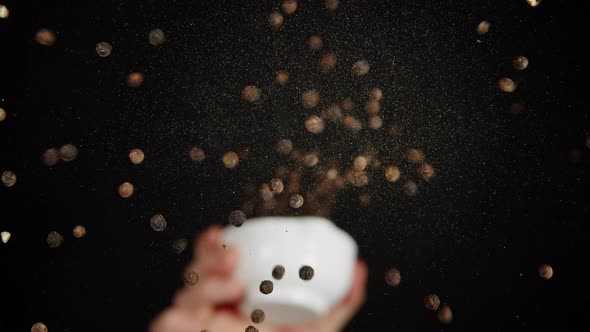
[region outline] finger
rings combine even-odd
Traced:
[[[216,224],[211,226],[204,232],[199,236],[195,244],[194,249],[194,256],[197,257],[208,253],[217,251],[218,249],[222,249],[222,246],[220,242],[221,235],[223,231],[223,227]]]
[[[364,303],[366,299],[366,288],[368,273],[367,264],[359,259],[355,267],[355,271],[351,288],[347,295],[340,304],[339,304],[328,313],[325,317],[320,319],[319,326],[327,326],[332,327],[327,331],[340,331],[357,312]]]
[[[241,331],[245,331],[248,326],[253,326],[257,327],[260,331],[267,332],[279,332],[274,326],[267,324],[255,324],[251,322],[248,318],[241,315],[223,311],[216,313],[215,318],[211,322],[211,328],[210,328],[212,332],[219,331],[234,331],[238,332]]]
[[[194,258],[191,264],[185,272],[192,271],[202,274],[204,278],[212,265],[214,271],[216,267],[222,267],[223,270],[224,265],[218,263],[223,262],[224,253],[227,251],[223,247],[220,240],[223,229],[220,225],[212,225],[203,233],[199,237],[194,248]]]
[[[165,311],[151,322],[149,332],[199,332],[206,328],[203,325],[203,315],[196,312],[178,308],[172,308]]]
[[[355,272],[351,288],[349,292],[342,302],[342,306],[355,306],[360,307],[364,302],[366,295],[366,287],[368,276],[368,270],[367,265],[363,260],[359,260],[355,267]]]
[[[209,256],[203,256],[199,259],[193,260],[185,270],[185,274],[191,272],[196,272],[200,278],[204,279],[211,276],[229,277],[237,266],[239,260],[239,256],[237,248],[231,248]]]
[[[211,308],[223,304],[237,304],[243,297],[245,290],[244,284],[238,278],[209,278],[194,286],[185,288],[177,294],[173,302],[175,306],[186,308],[196,308],[194,307]]]

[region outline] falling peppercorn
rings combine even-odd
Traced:
[[[265,312],[259,309],[255,309],[251,314],[251,319],[254,323],[258,324],[263,322],[265,318]]]
[[[228,223],[236,227],[241,227],[246,219],[246,215],[240,210],[236,210],[231,212],[228,218]]]
[[[187,286],[192,286],[196,284],[199,280],[199,277],[197,273],[193,271],[186,272],[183,278],[184,284]]]
[[[435,294],[430,294],[425,297],[424,301],[426,308],[430,310],[435,311],[439,308],[440,302],[440,301],[439,297]]]
[[[307,280],[305,281],[311,280],[314,275],[314,271],[312,267],[308,266],[302,266],[299,271],[299,277],[303,280]]]
[[[285,272],[285,268],[281,265],[277,265],[273,268],[272,273],[272,277],[278,280],[279,280],[283,277]]]
[[[401,274],[399,270],[395,268],[391,268],[386,271],[385,276],[386,283],[393,287],[395,287],[399,285],[401,281]]]
[[[263,280],[265,281],[262,281],[259,288],[261,293],[265,294],[270,294],[273,290],[273,285],[272,281],[268,280]]]

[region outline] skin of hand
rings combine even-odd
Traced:
[[[336,305],[325,315],[315,320],[297,325],[276,325],[264,322],[255,325],[249,317],[245,317],[238,311],[238,306],[244,295],[245,288],[241,281],[232,277],[232,272],[236,266],[239,258],[236,248],[223,248],[220,239],[222,227],[218,225],[213,225],[200,236],[195,246],[195,260],[188,265],[187,271],[195,271],[199,277],[198,282],[191,286],[187,286],[177,292],[172,305],[157,316],[151,323],[149,332],[234,332],[245,331],[248,326],[254,326],[261,332],[340,332],[357,312],[366,300],[366,287],[368,272],[366,263],[360,260],[356,264],[352,285],[348,293],[342,301]]]

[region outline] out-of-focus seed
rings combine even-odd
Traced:
[[[239,157],[236,152],[230,151],[225,153],[222,159],[224,166],[229,169],[235,168],[238,165],[239,161]]]
[[[546,264],[544,264],[539,267],[539,274],[543,279],[548,280],[552,278],[553,276],[553,270],[551,266]]]
[[[527,68],[529,63],[528,59],[526,57],[522,56],[518,56],[513,60],[512,65],[513,63],[513,68],[518,71],[521,71]]]
[[[304,92],[301,97],[301,102],[304,108],[307,109],[311,109],[316,107],[319,103],[320,99],[320,95],[317,91],[313,90],[309,90],[305,92]]]
[[[301,207],[304,203],[304,199],[301,195],[297,194],[290,196],[289,204],[291,207],[297,209]]]
[[[48,149],[42,154],[41,159],[42,164],[49,167],[56,165],[59,161],[60,159],[58,150],[54,148],[49,148],[51,149]]]
[[[298,5],[297,1],[295,0],[286,0],[282,3],[281,7],[283,11],[286,15],[291,15],[295,13],[297,9]]]
[[[167,225],[167,221],[166,220],[162,214],[156,214],[150,218],[150,226],[154,231],[159,232],[160,232],[166,229]]]
[[[53,46],[55,43],[57,38],[55,33],[51,30],[49,29],[43,28],[39,30],[38,30],[35,36],[35,38],[36,42],[42,45],[47,46]]]
[[[133,72],[127,75],[127,85],[132,88],[138,88],[143,84],[144,80],[144,76],[142,73],[138,72]]]
[[[78,155],[78,148],[72,144],[65,144],[59,148],[59,156],[63,161],[68,162],[73,161]]]
[[[370,69],[370,67],[369,63],[365,60],[359,60],[353,64],[352,71],[353,74],[358,77],[364,76],[368,74]]]
[[[48,332],[48,328],[47,327],[44,323],[40,322],[36,322],[31,328],[31,332]]]
[[[498,80],[498,85],[501,90],[508,93],[511,93],[515,91],[517,87],[517,85],[514,81],[509,78],[503,77]]]
[[[430,294],[426,296],[424,300],[424,303],[427,309],[434,311],[435,311],[439,308],[440,302],[440,301],[439,297],[435,294]]]
[[[7,231],[4,231],[0,233],[0,236],[3,243],[7,243],[9,240],[11,236],[11,233]]]
[[[381,101],[383,98],[383,92],[380,88],[374,87],[376,88],[371,89],[369,93],[369,95],[372,100]]]
[[[192,286],[198,283],[199,279],[200,279],[198,274],[196,272],[192,271],[188,271],[184,274],[183,279],[185,286]]]
[[[437,316],[438,320],[443,324],[449,324],[452,322],[453,318],[452,312],[450,306],[447,304],[443,304],[438,311]]]
[[[333,11],[337,10],[340,4],[340,1],[338,0],[325,0],[325,6],[328,10]]]
[[[1,178],[2,183],[7,187],[11,187],[15,185],[17,178],[15,173],[9,170],[7,170],[2,173]]]
[[[129,182],[124,182],[119,186],[118,191],[119,195],[124,198],[128,198],[132,196],[134,192],[134,185]]]
[[[228,223],[236,227],[241,227],[245,221],[246,219],[246,215],[240,210],[234,210],[229,214],[228,219]]]
[[[63,240],[63,236],[57,232],[55,231],[53,231],[49,233],[47,237],[47,243],[50,248],[55,248],[59,247],[62,244]]]
[[[98,57],[107,57],[111,54],[112,50],[112,45],[106,42],[100,42],[96,45],[95,49],[96,53],[100,56]]]
[[[393,287],[397,287],[400,284],[401,280],[401,274],[399,270],[395,268],[390,268],[386,271],[385,276],[385,280],[387,284]]]
[[[274,12],[272,12],[268,17],[268,22],[271,27],[275,29],[276,29],[280,28],[283,24],[284,22],[284,18],[282,14],[280,12],[276,11]]]
[[[526,0],[528,4],[532,7],[537,7],[541,2],[541,0]]]
[[[150,44],[156,46],[161,44],[165,42],[166,37],[164,32],[161,29],[157,28],[152,30],[151,30],[148,35],[148,39]]]
[[[252,85],[250,85],[245,87],[242,91],[242,99],[253,103],[259,101],[261,97],[261,89],[256,86]]]
[[[85,236],[86,234],[86,228],[82,225],[78,225],[76,226],[75,226],[72,232],[73,232],[73,235],[77,238],[81,238]]]
[[[482,35],[488,33],[491,26],[491,23],[487,21],[483,21],[479,23],[476,29],[477,34]]]
[[[434,168],[429,164],[423,164],[418,168],[418,172],[421,178],[426,181],[429,181],[434,177],[435,173]]]
[[[322,48],[323,46],[323,42],[322,38],[318,35],[314,35],[310,37],[308,41],[308,45],[311,50],[318,50]]]
[[[204,150],[198,147],[192,147],[189,151],[189,155],[190,159],[194,161],[199,162],[203,161],[206,157]]]
[[[276,81],[280,84],[284,85],[288,83],[289,79],[289,75],[288,72],[284,71],[278,71],[276,75]]]
[[[143,162],[145,156],[142,150],[137,148],[131,150],[128,156],[131,162],[132,163],[137,165]]]
[[[269,186],[270,190],[275,194],[279,194],[283,192],[284,188],[284,184],[283,184],[282,180],[278,179],[279,178],[275,178],[270,181]]]
[[[322,132],[324,130],[325,126],[324,121],[319,117],[315,115],[310,116],[306,121],[305,119],[305,126],[307,131],[314,134],[318,134]]]
[[[9,8],[4,5],[0,5],[0,19],[4,19],[9,17],[10,13]]]

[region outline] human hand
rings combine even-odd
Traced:
[[[231,275],[238,262],[239,256],[236,248],[223,248],[220,238],[223,228],[215,224],[200,236],[195,247],[195,259],[188,265],[187,272],[197,273],[199,280],[193,285],[188,285],[177,293],[173,301],[173,305],[160,314],[151,324],[149,332],[215,332],[258,331],[246,329],[252,325],[262,332],[338,332],[342,330],[364,303],[366,298],[367,267],[365,262],[359,260],[356,265],[351,288],[345,298],[325,315],[312,321],[296,325],[279,325],[263,322],[259,324],[254,324],[249,317],[245,317],[239,311],[238,307],[245,293],[245,287],[241,281]]]

